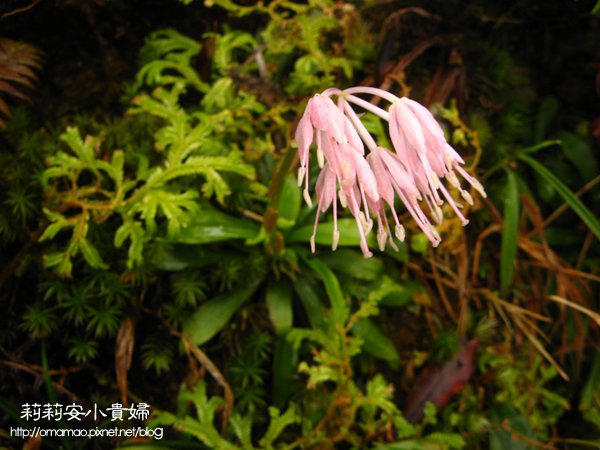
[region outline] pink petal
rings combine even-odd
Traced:
[[[336,197],[336,178],[335,174],[329,168],[326,164],[321,171],[317,180],[315,188],[317,194],[318,204],[318,208],[321,212],[325,212],[329,207]]]
[[[343,113],[336,107],[331,98],[318,94],[316,94],[311,100],[310,115],[313,126],[318,130],[326,132],[332,136],[338,143],[346,142],[344,130],[345,123]]]
[[[390,116],[390,134],[395,145],[392,131],[403,135],[407,146],[419,152],[425,152],[426,150],[424,134],[421,124],[411,109],[407,106],[406,102],[398,101],[393,103],[389,110]]]
[[[350,152],[350,154],[354,160],[356,174],[359,182],[360,186],[371,200],[378,201],[380,196],[377,187],[377,181],[373,172],[364,157],[354,152]]]
[[[311,123],[307,108],[305,112],[298,123],[295,135],[295,139],[297,143],[298,147],[298,153],[301,165],[306,166],[308,159],[308,154],[310,146],[312,143],[314,134],[313,127]]]
[[[394,201],[394,191],[391,182],[389,178],[389,174],[380,154],[382,150],[388,151],[377,146],[375,150],[371,151],[367,157],[367,161],[372,169],[377,185],[377,189],[381,198],[383,198],[388,204],[393,205]]]

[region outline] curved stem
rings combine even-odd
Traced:
[[[344,95],[344,97],[347,101],[355,104],[385,120],[389,122],[389,113],[386,111],[360,98],[353,95]]]
[[[400,98],[382,89],[372,87],[360,86],[356,87],[348,88],[343,91],[344,93],[349,94],[361,93],[368,94],[380,97],[393,103],[401,99]]]
[[[370,150],[374,150],[377,146],[375,141],[366,128],[360,120],[356,113],[345,99],[341,97],[343,107],[345,111],[346,115],[350,120],[354,126],[356,130],[362,139]]]

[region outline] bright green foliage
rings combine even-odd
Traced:
[[[553,367],[543,362],[540,356],[536,354],[533,358],[533,363],[522,360],[514,361],[509,354],[499,356],[488,354],[481,358],[484,368],[493,368],[495,375],[495,385],[498,389],[495,395],[495,400],[498,405],[509,404],[515,412],[514,417],[521,416],[520,420],[524,421],[530,431],[530,437],[536,437],[543,442],[549,437],[549,429],[569,407],[568,401],[550,385],[558,374]]]
[[[55,267],[60,275],[70,276],[72,267],[71,261],[79,252],[92,268],[107,268],[101,256],[88,237],[90,221],[99,222],[106,220],[113,214],[120,215],[123,224],[115,232],[115,246],[120,247],[129,240],[127,264],[130,268],[142,260],[144,242],[157,233],[159,219],[166,219],[166,237],[173,238],[189,225],[193,214],[198,214],[201,208],[196,190],[184,189],[186,177],[201,176],[204,180],[200,190],[206,198],[216,197],[221,204],[230,192],[228,185],[221,173],[232,172],[251,179],[254,175],[252,168],[241,161],[239,152],[232,151],[226,156],[192,156],[201,153],[202,135],[217,131],[208,129],[195,121],[193,127],[188,124],[189,117],[177,106],[178,93],[158,90],[155,98],[142,96],[139,107],[133,112],[145,111],[169,120],[169,124],[157,132],[157,147],[165,156],[163,165],[146,170],[147,160],[141,157],[138,163],[137,176],[130,179],[125,175],[124,154],[120,151],[114,151],[110,164],[99,157],[99,141],[90,136],[82,140],[77,129],[69,128],[62,138],[75,156],[60,152],[49,159],[51,167],[44,172],[43,181],[46,186],[52,185],[67,206],[80,209],[80,213],[67,218],[61,213],[46,211],[51,223],[42,236],[41,241],[51,239],[65,229],[72,229],[71,241],[64,251],[49,254],[45,260],[46,267]],[[82,186],[79,181],[85,173],[91,174],[93,179]],[[63,180],[66,185],[64,192],[58,180]]]
[[[201,44],[184,36],[172,29],[164,29],[150,35],[145,46],[140,53],[140,60],[143,65],[136,77],[136,88],[140,89],[144,86],[161,86],[181,83],[183,80],[197,89],[203,91],[207,89],[207,85],[202,81],[192,66],[193,59],[198,55],[201,49]]]
[[[275,444],[276,441],[289,425],[299,422],[299,416],[297,410],[292,406],[283,414],[275,408],[269,408],[270,422],[264,436],[260,438],[258,447],[253,446],[251,429],[253,418],[249,416],[234,415],[231,419],[231,440],[226,439],[221,436],[214,424],[216,412],[222,401],[219,397],[213,396],[209,398],[206,393],[206,386],[204,382],[200,382],[191,390],[182,387],[179,399],[180,409],[179,416],[164,412],[160,413],[153,421],[154,425],[171,425],[178,429],[195,437],[210,448],[229,450],[273,449],[295,448],[285,443]],[[192,404],[195,410],[191,416],[187,411],[187,403]]]

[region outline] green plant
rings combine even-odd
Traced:
[[[37,77],[33,69],[39,69],[41,66],[41,53],[39,49],[32,45],[22,42],[6,38],[0,38],[0,93],[26,101],[30,101],[29,96],[17,89],[13,84],[21,85],[27,88],[32,88]],[[4,99],[0,97],[0,112],[5,116],[10,117],[12,116],[10,108]],[[5,128],[6,124],[5,120],[0,117],[0,128]]]

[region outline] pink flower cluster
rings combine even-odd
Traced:
[[[298,174],[298,185],[304,184],[304,199],[312,207],[312,201],[309,191],[309,151],[312,144],[316,144],[318,164],[321,170],[316,183],[317,211],[310,249],[315,252],[315,237],[320,213],[325,212],[332,206],[334,226],[332,245],[334,251],[340,241],[337,221],[338,203],[355,217],[361,240],[361,249],[366,258],[372,256],[367,244],[366,237],[373,227],[373,216],[377,221],[377,240],[380,250],[384,251],[386,243],[397,249],[393,236],[403,242],[405,234],[394,205],[397,196],[434,246],[438,245],[442,239],[429,218],[436,224],[442,224],[443,213],[440,207],[446,200],[465,226],[469,222],[460,211],[462,206],[454,200],[441,180],[445,180],[456,189],[467,203],[472,204],[473,200],[469,192],[461,187],[457,173],[485,198],[484,187],[462,168],[463,160],[447,142],[439,125],[428,109],[411,99],[398,97],[380,89],[368,87],[355,87],[344,90],[331,88],[311,98],[296,130],[296,138],[300,163]],[[395,151],[378,146],[354,110],[352,104],[378,116],[389,123],[389,133]],[[387,111],[360,98],[356,94],[376,95],[392,103]],[[394,230],[392,234],[386,208],[392,213]],[[429,217],[421,209],[423,203],[428,207]],[[331,97],[337,96],[337,104]]]

